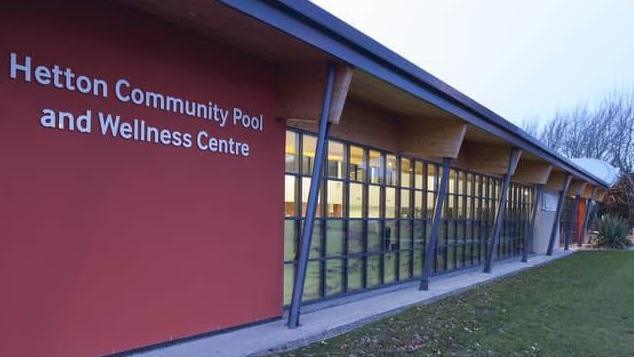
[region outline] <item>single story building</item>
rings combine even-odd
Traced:
[[[0,16],[0,224],[2,228],[0,258],[0,356],[91,356],[118,353],[280,318],[288,311],[290,328],[298,325],[301,305],[349,296],[363,297],[363,292],[416,280],[427,290],[430,276],[475,267],[489,272],[500,259],[527,259],[530,253],[549,253],[560,248],[562,208],[567,197],[584,204],[602,200],[609,184],[544,146],[517,127],[308,1],[175,0],[53,1],[24,0],[4,2]],[[561,245],[571,243],[566,232]]]

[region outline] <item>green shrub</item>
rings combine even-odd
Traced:
[[[628,237],[628,224],[622,217],[608,214],[605,214],[600,217],[598,228],[597,245],[608,247],[615,249],[623,249],[632,244]]]

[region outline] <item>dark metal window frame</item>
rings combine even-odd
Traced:
[[[319,229],[320,257],[309,256],[309,264],[317,262],[321,267],[318,298],[304,299],[303,303],[309,303],[407,282],[420,278],[420,273],[414,266],[417,253],[423,264],[428,236],[428,227],[431,217],[429,198],[437,199],[438,181],[442,166],[438,163],[412,156],[392,152],[372,146],[330,137],[328,144],[332,142],[343,144],[343,178],[330,177],[328,159],[322,172],[319,209],[316,225]],[[496,209],[496,200],[499,194],[501,179],[472,171],[451,167],[453,174],[452,188],[448,190],[439,241],[434,257],[433,275],[437,275],[471,268],[483,264],[489,235]],[[298,248],[302,221],[302,178],[310,178],[309,170],[304,169],[303,150],[303,135],[316,136],[314,132],[287,126],[286,130],[296,134],[295,148],[296,172],[285,171],[285,176],[292,176],[295,183],[295,217],[285,217],[285,221],[294,221],[296,253]],[[328,180],[342,182],[343,197],[341,217],[327,217]],[[328,221],[342,221],[343,234],[342,256],[328,256]],[[507,218],[525,214],[530,204],[522,205],[512,193],[531,189],[527,186],[511,183],[506,212]],[[327,287],[328,265],[329,260],[342,260],[340,291],[329,295]],[[362,184],[362,218],[350,218],[350,184]],[[354,179],[350,168],[351,145],[363,149],[364,175],[362,180]],[[350,222],[362,222],[362,252],[352,253],[350,251]],[[382,248],[377,252],[368,252],[368,223],[378,221]],[[361,288],[349,289],[350,259],[361,259]],[[381,164],[380,183],[371,183],[369,159],[370,151],[380,152]],[[379,186],[379,218],[369,218],[369,186]],[[521,243],[527,230],[518,228],[516,221],[512,219],[503,232],[511,232],[512,244]],[[393,188],[395,192],[395,218],[386,218],[386,188]],[[369,258],[380,257],[378,284],[370,285],[369,269]],[[387,159],[388,154],[396,158],[397,183],[387,184]],[[386,250],[386,225],[392,221],[396,231],[390,235],[396,240],[398,248],[394,250]],[[386,254],[394,254],[394,280],[386,283]],[[409,218],[404,218],[401,209],[401,190],[409,190]],[[402,185],[402,160],[410,160],[409,188]],[[410,226],[407,247],[402,247],[401,228],[404,223]],[[423,164],[422,187],[416,187],[416,163]],[[503,254],[496,254],[496,259],[504,259],[522,255],[519,248]],[[420,249],[416,249],[417,223],[420,223],[422,241]],[[418,218],[415,211],[417,191],[421,194],[421,211]],[[402,276],[401,260],[404,255],[408,257],[406,276]],[[294,265],[293,272],[297,274],[296,259],[284,261],[284,265]],[[435,168],[435,175],[430,176],[430,166]],[[471,190],[467,190],[471,176]],[[326,145],[327,158],[330,145]],[[473,232],[477,226],[477,235]],[[428,187],[431,180],[433,187]]]

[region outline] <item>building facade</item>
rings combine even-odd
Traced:
[[[608,184],[546,148],[502,118],[307,1],[87,1],[68,0],[53,2],[28,0],[7,2],[0,13],[0,188],[0,285],[0,356],[88,356],[118,353],[280,318],[286,310],[313,303],[413,281],[427,281],[430,275],[469,269],[494,269],[496,261],[558,249],[560,224],[574,224],[560,212],[566,197],[585,202],[600,201]]]

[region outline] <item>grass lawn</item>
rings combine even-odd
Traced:
[[[352,332],[284,354],[283,356],[389,356],[395,355],[508,356],[538,355],[543,356],[634,356],[634,252],[581,252],[547,265],[486,286],[480,287],[429,305],[419,305],[393,317],[370,324]]]

